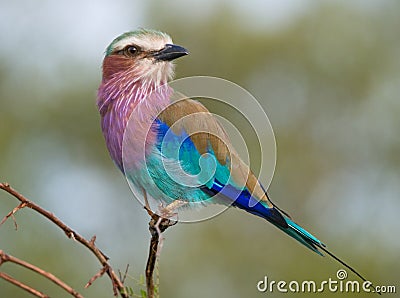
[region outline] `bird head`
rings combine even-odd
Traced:
[[[142,80],[149,83],[154,83],[158,85],[162,84],[173,77],[174,66],[172,60],[188,54],[188,52],[185,48],[173,44],[170,36],[165,33],[159,31],[143,29],[124,33],[113,40],[111,44],[107,47],[103,64],[103,82],[113,78],[120,80],[137,81]]]

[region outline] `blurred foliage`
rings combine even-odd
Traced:
[[[171,34],[175,42],[188,48],[190,55],[177,61],[177,77],[204,75],[221,77],[242,85],[257,98],[268,113],[276,134],[278,157],[275,177],[270,189],[273,200],[348,262],[377,284],[395,285],[400,290],[398,278],[400,271],[398,229],[400,162],[400,98],[400,4],[395,1],[387,1],[375,10],[365,10],[355,5],[334,3],[314,4],[308,13],[284,28],[274,31],[246,26],[240,12],[223,3],[202,18],[191,19],[194,10],[179,18],[174,15],[169,2],[150,1],[147,8],[148,27],[159,28]],[[0,179],[5,180],[89,238],[96,233],[99,247],[111,258],[111,263],[123,271],[127,263],[131,264],[130,276],[138,276],[144,269],[148,244],[147,217],[137,202],[133,200],[126,184],[108,157],[100,130],[98,113],[95,104],[95,91],[101,78],[99,66],[87,65],[71,54],[52,68],[50,75],[41,69],[24,68],[24,57],[5,57],[0,50],[0,124],[2,136],[0,140]],[[327,258],[321,258],[308,251],[265,222],[238,210],[229,210],[214,219],[200,223],[179,225],[168,231],[160,262],[160,297],[249,297],[291,295],[276,293],[257,293],[256,284],[266,275],[273,280],[325,280],[336,275],[341,266]],[[17,213],[18,231],[14,232],[11,220],[0,228],[0,247],[10,254],[38,265],[64,279],[87,297],[112,297],[111,284],[103,277],[86,290],[82,287],[99,269],[99,265],[88,252],[30,210],[24,210]],[[56,297],[68,297],[50,283],[33,274],[7,264],[1,269]],[[19,289],[0,280],[0,297],[29,297]],[[4,193],[0,193],[2,217],[17,204]],[[137,292],[134,277],[126,282]],[[22,59],[15,69],[9,59]],[[222,114],[222,108],[216,106],[213,112]],[[341,297],[354,297],[356,294],[341,294]],[[325,297],[338,295],[326,292]],[[310,294],[296,294],[300,298]]]

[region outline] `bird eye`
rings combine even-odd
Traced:
[[[138,48],[134,46],[127,46],[125,50],[127,54],[131,56],[135,55],[138,51]]]

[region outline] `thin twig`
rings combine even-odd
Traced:
[[[124,285],[126,278],[128,274],[129,266],[129,264],[127,264],[123,277],[120,270],[118,270],[120,280],[121,280]]]
[[[43,270],[42,269],[27,262],[7,254],[2,250],[0,250],[0,266],[6,262],[10,262],[21,266],[31,270],[43,276],[53,282],[76,298],[82,298],[84,297],[71,287],[58,278],[52,274]]]
[[[19,229],[18,228],[18,226],[16,220],[14,216],[14,214],[25,207],[26,207],[26,203],[23,202],[20,204],[12,210],[1,220],[0,225],[0,226],[10,217],[12,217],[14,222],[15,230]]]
[[[100,271],[91,278],[85,286],[85,288],[87,288],[92,285],[93,282],[98,278],[104,275],[104,273],[110,268],[106,267],[103,267]]]
[[[50,297],[41,292],[32,288],[29,286],[17,280],[3,272],[0,272],[0,278],[1,278],[7,281],[12,284],[13,284],[22,289],[37,297],[44,298],[48,298]]]
[[[153,212],[150,208],[147,197],[146,193],[143,189],[143,193],[145,201],[145,209],[151,218],[149,224],[149,228],[151,235],[150,245],[148,258],[146,266],[146,276],[147,298],[154,298],[154,278],[153,280],[154,269],[157,262],[157,258],[159,258],[163,241],[162,233],[169,227],[174,225],[178,222],[176,221],[168,219],[175,214],[174,211],[178,208],[188,203],[187,202],[181,201],[175,201],[164,208],[161,209],[160,215]]]
[[[150,241],[150,245],[148,258],[146,266],[146,276],[147,298],[154,298],[154,283],[153,276],[154,270],[158,255],[158,250],[159,240],[161,233],[165,231],[169,227],[177,223],[170,220],[160,217],[156,214],[153,213],[152,218],[149,223],[149,229],[152,236]],[[158,218],[156,221],[154,217]]]
[[[48,219],[60,228],[66,234],[68,238],[72,238],[86,247],[94,254],[104,268],[107,268],[106,271],[112,282],[114,296],[118,296],[118,292],[122,298],[128,298],[129,296],[123,284],[111,267],[108,263],[108,257],[100,251],[97,247],[94,242],[95,238],[93,238],[89,241],[73,230],[65,224],[52,213],[42,208],[28,199],[10,186],[8,183],[0,183],[0,189],[3,189],[24,204],[24,207],[29,207]],[[2,221],[2,222],[6,220],[11,216],[7,215]],[[18,211],[23,208],[17,208],[17,209],[14,213]]]

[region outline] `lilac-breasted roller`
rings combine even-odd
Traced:
[[[198,101],[188,98],[174,102],[171,101],[172,90],[167,83],[173,76],[173,60],[188,54],[186,49],[173,43],[168,35],[158,31],[142,29],[125,33],[113,40],[106,50],[103,65],[103,77],[98,92],[97,104],[101,117],[101,125],[107,147],[114,162],[133,184],[143,190],[143,194],[168,203],[178,200],[186,201],[189,205],[196,202],[228,204],[242,209],[268,221],[313,251],[321,255],[321,249],[349,268],[354,271],[325,249],[325,245],[318,239],[296,223],[284,212],[272,203],[260,182],[238,155],[230,143],[224,129],[216,118]],[[188,184],[186,177],[171,177],[171,172],[189,176],[192,180]],[[127,148],[123,150],[123,142]]]

